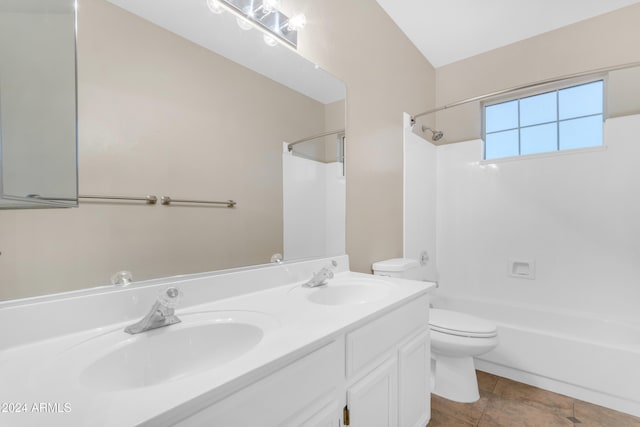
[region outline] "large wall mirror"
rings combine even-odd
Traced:
[[[77,201],[76,147],[76,95],[75,0],[0,0],[0,209],[60,206],[74,206]]]
[[[266,46],[261,32],[240,30],[232,13],[213,14],[204,0],[78,0],[78,143],[79,207],[75,209],[0,211],[0,301],[110,284],[111,275],[124,269],[132,272],[134,281],[268,263],[274,253],[284,253],[285,260],[344,254],[344,201],[343,132],[297,145],[291,154],[284,143],[345,128],[345,85],[283,45]],[[151,195],[198,201],[236,201],[235,206],[190,203],[148,204],[143,201],[84,199],[88,195],[145,197]],[[294,205],[300,194],[309,197],[310,203]]]

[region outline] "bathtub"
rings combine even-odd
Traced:
[[[606,320],[576,312],[564,312],[548,310],[543,307],[507,304],[501,301],[446,294],[440,294],[432,298],[433,307],[460,311],[495,321],[498,325],[499,343],[495,349],[475,359],[477,369],[640,417],[640,325]]]

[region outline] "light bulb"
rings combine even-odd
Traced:
[[[263,0],[262,6],[265,13],[269,13],[280,6],[280,0]]]
[[[277,44],[277,42],[275,38],[267,34],[264,34],[263,37],[264,43],[271,47],[278,45]]]
[[[212,13],[217,14],[221,14],[223,11],[222,6],[218,0],[207,0],[206,2],[207,6]]]
[[[302,29],[303,29],[306,24],[306,18],[304,14],[299,14],[289,19],[287,26],[287,30],[290,31],[298,31]]]
[[[245,30],[246,31],[251,29],[252,28],[252,24],[251,23],[247,18],[241,17],[237,17],[236,21],[238,26],[243,30]]]

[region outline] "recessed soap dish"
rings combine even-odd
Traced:
[[[535,260],[529,259],[509,259],[508,264],[508,276],[518,278],[528,279],[532,280],[535,279]]]

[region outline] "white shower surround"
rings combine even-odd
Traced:
[[[637,165],[640,154],[640,115],[609,119],[605,122],[604,147],[567,153],[556,153],[490,163],[481,161],[482,141],[477,140],[437,147],[437,189],[435,198],[429,189],[430,183],[423,184],[422,193],[428,203],[436,203],[437,272],[442,294],[449,296],[444,307],[465,311],[499,322],[500,345],[480,360],[477,367],[497,374],[640,416],[640,377],[635,377],[640,361],[640,241],[640,169]],[[532,260],[536,264],[535,280],[525,280],[508,276],[509,259]],[[405,225],[405,239],[410,239],[417,229]]]
[[[606,120],[604,132],[605,143],[603,147],[490,163],[481,162],[482,142],[478,140],[438,147],[437,169],[437,245],[440,285],[447,291],[502,300],[520,304],[532,304],[559,310],[573,310],[591,313],[606,319],[640,322],[640,239],[640,169],[637,164],[640,157],[640,114]],[[507,272],[509,259],[535,260],[535,280],[525,280],[509,276]]]
[[[436,232],[436,173],[437,147],[425,139],[427,133],[421,132],[421,125],[410,127],[410,116],[404,113],[404,133],[403,156],[404,160],[403,177],[403,227],[404,231],[403,246],[403,257],[419,260],[426,251],[428,259],[418,267],[411,278],[421,280],[437,281]]]
[[[345,240],[345,231],[346,182],[342,174],[342,162],[324,163],[296,156],[288,152],[287,145],[284,143],[283,160],[283,190],[284,250],[283,254],[285,259],[298,259],[339,255],[346,253]]]

